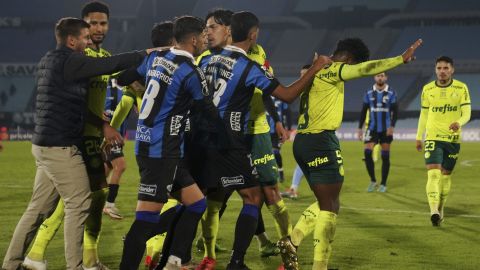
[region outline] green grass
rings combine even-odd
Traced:
[[[422,154],[415,152],[413,142],[396,142],[392,145],[391,168],[387,194],[367,193],[366,188],[369,182],[362,158],[363,152],[361,142],[342,142],[345,165],[345,181],[341,195],[341,207],[333,249],[330,267],[342,269],[478,269],[480,262],[478,255],[480,248],[480,200],[478,186],[480,143],[464,143],[453,177],[451,193],[446,208],[446,219],[441,228],[434,228],[430,224],[425,192],[426,174]],[[31,155],[29,142],[3,142],[5,150],[0,153],[0,186],[3,190],[0,194],[0,257],[4,255],[14,229],[30,198],[35,171],[34,161]],[[114,221],[104,217],[102,237],[99,251],[102,262],[113,269],[117,269],[123,246],[121,238],[128,230],[133,219],[136,199],[136,188],[139,178],[133,154],[133,144],[129,141],[125,151],[129,167],[124,176],[117,203],[126,218],[122,221]],[[235,221],[240,209],[240,199],[234,195],[222,220],[219,235],[219,241],[223,247],[231,247]],[[300,189],[300,198],[296,201],[286,200],[293,224],[297,220],[303,210],[315,200],[304,180]],[[266,259],[259,259],[257,241],[253,240],[245,261],[253,269],[276,269],[281,260],[277,257]],[[63,246],[63,235],[59,232],[48,249],[46,256],[49,262],[49,269],[64,269]],[[299,250],[301,269],[310,269],[313,255],[311,235],[305,239]],[[287,143],[282,149],[287,180],[282,189],[288,187],[294,166],[294,162],[291,152],[291,143]],[[273,239],[277,239],[271,216],[264,208],[263,213],[269,234]],[[229,253],[219,253],[219,269],[224,269],[228,261]],[[195,261],[201,260],[202,254],[194,252]],[[381,162],[376,162],[376,169],[379,176]]]

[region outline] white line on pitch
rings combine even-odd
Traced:
[[[416,211],[402,210],[389,209],[377,208],[363,208],[347,207],[343,206],[340,210],[344,209],[349,210],[361,211],[368,212],[375,212],[396,213],[409,214],[424,215],[429,215],[429,213],[427,212]],[[480,218],[480,215],[471,215],[462,214],[458,215],[449,215],[452,216],[462,217],[471,218]]]

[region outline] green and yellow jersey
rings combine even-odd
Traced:
[[[267,119],[264,105],[262,95],[262,91],[256,88],[253,95],[250,105],[249,118],[247,122],[246,134],[257,134],[268,133],[270,129]],[[270,66],[266,67],[265,65],[266,61],[266,55],[264,50],[261,46],[257,44],[250,49],[247,55],[252,60],[256,62],[262,66],[266,68],[273,74],[273,70]],[[207,56],[211,54],[210,49],[204,52],[197,58],[196,63],[198,65],[203,57]]]
[[[341,62],[333,62],[330,66],[319,71],[315,77],[311,88],[303,93],[298,124],[298,133],[319,133],[326,130],[335,130],[339,128],[343,118],[344,102],[344,81],[346,81],[362,77],[371,76],[391,69],[404,63],[402,56],[398,56],[385,59],[369,61],[353,65],[351,65]]]
[[[105,105],[106,93],[108,82],[110,75],[103,75],[94,77],[89,80],[88,91],[88,97],[87,102],[88,110],[100,118],[103,118],[103,114]],[[93,124],[86,122],[83,135],[86,136],[102,137],[102,130]],[[93,57],[108,57],[112,55],[109,52],[102,48],[97,51],[91,48],[86,48],[84,52],[86,56]]]
[[[261,90],[257,88],[254,91],[250,105],[249,118],[247,122],[246,134],[258,134],[269,133],[270,129],[267,118]],[[248,51],[248,57],[252,60],[256,62],[273,74],[273,69],[267,64],[266,66],[266,54],[264,50],[260,45],[257,44]]]
[[[140,107],[145,89],[139,90],[141,89],[135,89],[129,86],[125,86],[123,89],[123,94],[122,98],[120,102],[117,106],[113,114],[110,124],[114,129],[119,129],[125,119],[135,103],[138,109]]]
[[[457,122],[462,126],[469,121],[471,113],[471,101],[467,85],[462,82],[453,79],[449,85],[445,86],[438,86],[436,81],[430,82],[423,87],[421,98],[421,112],[418,126],[416,140],[422,140],[423,134],[426,133],[425,140],[445,141],[446,142],[457,143],[460,141],[461,129],[455,132],[449,128],[452,123]]]

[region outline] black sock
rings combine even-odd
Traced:
[[[159,270],[163,269],[167,262],[168,258],[170,254],[170,249],[172,245],[174,236],[174,232],[175,228],[177,225],[180,218],[185,210],[185,206],[181,206],[176,212],[172,221],[171,222],[166,235],[162,249],[161,256],[158,264],[157,265],[156,270],[158,269]]]
[[[389,151],[381,151],[382,161],[382,179],[381,184],[386,186],[386,184],[389,172],[390,164]]]
[[[223,215],[223,214],[227,207],[227,203],[229,199],[233,193],[233,189],[232,191],[228,191],[230,192],[226,194],[224,199],[222,207],[219,212],[219,218],[220,220]]]
[[[265,227],[262,214],[260,209],[259,212],[257,226],[255,233],[255,235],[259,235],[263,233],[265,233]]]
[[[154,236],[153,232],[156,225],[156,223],[149,222],[141,220],[135,220],[125,238],[123,250],[122,257],[119,270],[125,270],[138,269],[144,253],[146,246],[147,240]]]
[[[167,232],[176,216],[179,209],[180,208],[174,207],[171,208],[163,212],[160,216],[160,220],[157,227],[155,229],[155,235],[160,234]],[[177,206],[180,207],[182,206]]]
[[[220,210],[219,211],[219,219],[221,219],[223,215],[223,214],[225,211],[227,207],[227,203],[226,202],[224,203],[223,204]]]
[[[241,265],[244,264],[244,257],[254,235],[257,227],[259,210],[257,206],[249,204],[244,204],[244,205],[237,220],[235,231],[235,237],[233,247],[232,255],[229,263],[237,264]]]
[[[173,241],[170,250],[170,254],[180,258],[191,258],[191,248],[187,251],[187,247],[191,247],[192,243],[195,237],[198,224],[202,216],[205,211],[207,206],[205,197],[204,198],[186,207],[179,219],[175,227],[174,236],[173,236],[175,241]],[[182,264],[183,263],[187,262],[182,260]]]
[[[364,152],[366,168],[367,168],[367,171],[371,179],[371,182],[376,182],[374,167],[374,164],[372,156],[372,150],[370,149],[365,149]]]
[[[116,198],[118,194],[119,186],[118,184],[109,184],[108,187],[109,187],[107,199],[107,202],[112,203],[114,203]]]

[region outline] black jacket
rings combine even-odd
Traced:
[[[36,82],[36,112],[35,125],[32,143],[41,146],[65,146],[80,145],[87,111],[87,93],[88,79],[95,76],[113,73],[139,64],[147,53],[143,52],[131,52],[105,58],[96,58],[88,57],[65,46],[60,46],[49,52],[39,61]]]

